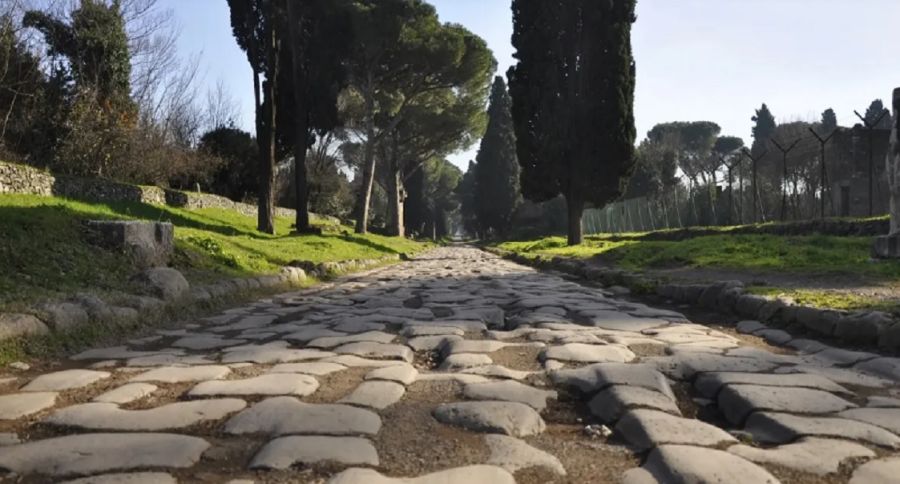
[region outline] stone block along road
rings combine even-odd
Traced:
[[[0,371],[0,482],[142,483],[491,484],[595,483],[855,484],[900,482],[900,360],[888,355],[791,342],[740,333],[730,325],[699,325],[670,307],[654,307],[554,273],[538,272],[471,247],[454,246],[435,249],[403,263],[257,301],[109,348],[94,348],[67,360],[36,364],[32,371]],[[748,321],[741,328],[760,327]]]

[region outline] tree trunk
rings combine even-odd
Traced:
[[[366,234],[368,228],[369,208],[373,187],[375,172],[375,144],[374,95],[371,78],[364,93],[366,106],[366,139],[364,155],[363,178],[357,200],[357,211],[355,231],[359,234]]]
[[[261,159],[258,227],[259,231],[270,234],[275,234],[274,219],[274,170],[276,154],[276,88],[278,69],[278,42],[276,34],[273,30],[267,50],[269,69],[267,73],[266,92],[267,105],[265,127],[265,134]]]
[[[404,214],[404,204],[405,198],[403,184],[401,177],[401,173],[392,168],[387,181],[389,221],[388,230],[389,235],[401,237],[405,237]]]
[[[584,209],[584,202],[576,197],[566,196],[568,219],[568,246],[579,245],[583,242],[583,234],[582,217]]]
[[[301,61],[304,54],[302,47],[302,37],[300,33],[301,19],[296,2],[288,1],[287,5],[293,62],[293,68],[294,94],[297,118],[295,135],[294,158],[295,198],[296,196],[295,208],[296,212],[295,227],[298,233],[308,232],[310,228],[309,205],[309,196],[306,161],[309,118],[305,104],[302,87],[306,85],[304,69],[304,65]]]

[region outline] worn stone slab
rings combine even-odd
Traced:
[[[681,483],[777,484],[780,482],[767,471],[761,467],[737,456],[720,450],[682,445],[665,445],[653,449],[642,468],[660,484]],[[640,481],[626,481],[630,484]]]
[[[760,330],[768,329],[768,326],[758,321],[751,320],[739,321],[736,326],[736,330],[740,333],[745,334],[752,334]]]
[[[848,484],[877,484],[894,482],[900,474],[900,457],[889,457],[868,462],[859,467],[854,471]]]
[[[636,409],[627,412],[621,417],[614,429],[639,452],[645,451],[657,446],[667,444],[684,444],[698,446],[717,446],[721,444],[737,441],[732,435],[719,428],[696,419],[682,418],[661,411],[642,409]]]
[[[368,439],[353,437],[310,436],[293,436],[278,438],[266,444],[254,457],[250,464],[250,469],[274,469],[281,470],[288,469],[297,464],[309,465],[326,462],[330,462],[345,465],[362,465],[379,466],[379,460],[376,450]]]
[[[465,386],[463,392],[465,397],[476,400],[506,401],[523,403],[540,412],[546,408],[548,398],[556,399],[558,393],[554,391],[542,390],[511,380],[494,382],[474,383]]]
[[[492,340],[450,340],[441,350],[442,356],[447,357],[451,355],[462,354],[466,354],[491,353],[510,346],[510,343]]]
[[[617,345],[600,345],[577,343],[571,343],[563,345],[549,347],[542,351],[540,356],[542,360],[553,360],[591,363],[606,362],[625,363],[632,360],[637,356],[631,351],[625,347]]]
[[[507,471],[501,467],[482,465],[453,468],[413,478],[393,478],[387,477],[371,469],[354,468],[343,471],[330,479],[326,484],[474,484],[516,484],[514,477]]]
[[[231,369],[227,366],[213,365],[207,365],[205,366],[181,367],[164,367],[151,370],[132,377],[129,381],[134,382],[152,382],[175,383],[219,379],[223,378],[231,373]]]
[[[66,481],[61,484],[178,484],[176,479],[171,475],[167,473],[157,472],[137,472],[133,473],[119,473],[98,475]]]
[[[125,410],[112,403],[88,403],[75,405],[57,410],[42,421],[47,424],[96,430],[141,431],[157,431],[184,428],[205,421],[219,420],[230,414],[245,409],[246,403],[241,399],[216,399],[172,403],[144,410]]]
[[[778,368],[773,372],[781,374],[801,374],[820,375],[833,381],[839,384],[852,385],[874,388],[885,388],[893,385],[892,381],[871,375],[852,369],[825,367],[820,367],[809,365],[799,365],[795,366]]]
[[[781,413],[759,412],[751,415],[745,425],[745,430],[751,433],[757,441],[770,444],[783,444],[791,442],[801,437],[811,436],[841,438],[869,442],[883,447],[900,448],[900,437],[893,434],[879,427],[862,422],[843,418],[798,416]]]
[[[126,346],[116,346],[118,347],[101,348],[88,350],[73,356],[70,359],[77,361],[84,360],[107,360],[126,359],[151,356],[162,354],[175,354],[179,355],[184,354],[183,350],[145,351],[135,351],[130,349]]]
[[[365,378],[367,380],[383,380],[396,382],[405,385],[409,385],[415,381],[419,373],[417,369],[411,365],[404,365],[402,364],[374,370],[368,373]]]
[[[129,383],[99,395],[92,400],[95,402],[102,403],[125,404],[133,402],[145,397],[151,394],[157,390],[157,386],[145,383]]]
[[[609,423],[614,422],[624,415],[627,410],[634,408],[647,408],[659,410],[680,416],[681,414],[674,400],[661,393],[641,387],[620,385],[614,385],[598,393],[589,403],[589,408],[594,415],[604,422]]]
[[[298,373],[319,376],[324,376],[338,371],[347,370],[346,366],[335,363],[323,362],[306,362],[304,363],[289,363],[279,364],[270,369],[267,373]]]
[[[320,359],[335,356],[335,353],[323,351],[315,349],[301,349],[283,348],[265,345],[249,348],[242,348],[235,351],[228,351],[221,359],[221,363],[229,363],[246,362],[262,364],[277,363],[287,363],[299,361],[312,360]]]
[[[707,398],[715,398],[724,385],[745,384],[763,386],[809,388],[828,392],[852,395],[850,391],[834,382],[820,375],[790,374],[737,373],[733,372],[719,372],[715,373],[707,373],[698,375],[693,385],[701,395]]]
[[[397,360],[404,361],[411,364],[415,356],[408,346],[396,344],[388,344],[369,342],[357,342],[343,345],[335,349],[334,352],[340,354],[349,354],[365,358],[371,358]]]
[[[837,473],[842,462],[850,458],[861,457],[871,458],[875,457],[875,453],[869,449],[856,443],[846,441],[810,437],[801,439],[797,442],[768,449],[764,449],[743,445],[736,445],[728,448],[728,452],[757,463],[776,465],[808,473],[822,475]]]
[[[408,338],[412,338],[428,336],[448,336],[452,335],[461,336],[465,335],[465,330],[449,325],[443,326],[432,324],[423,324],[419,325],[406,325],[401,332],[401,335]]]
[[[131,367],[149,367],[172,366],[189,366],[212,365],[217,362],[211,360],[204,356],[200,355],[157,354],[155,355],[132,358],[127,360],[126,366]]]
[[[900,408],[854,408],[840,413],[836,416],[868,423],[888,430],[895,434],[900,435]]]
[[[444,359],[439,367],[440,370],[447,371],[456,371],[474,367],[489,365],[493,363],[493,361],[487,354],[479,353],[456,353],[448,356]]]
[[[877,358],[857,364],[854,368],[879,377],[888,379],[894,382],[900,382],[900,358]]]
[[[208,350],[224,348],[238,345],[246,343],[246,340],[240,339],[224,339],[218,336],[212,335],[194,335],[181,338],[172,343],[172,347],[194,350]]]
[[[275,436],[292,434],[344,435],[377,434],[381,427],[381,418],[371,411],[347,405],[331,404],[308,404],[291,397],[273,397],[256,404],[233,417],[226,423],[225,432],[232,434],[265,434]]]
[[[147,433],[104,433],[65,436],[30,442],[5,448],[0,454],[0,467],[21,474],[40,474],[54,476],[86,475],[105,472],[152,468],[185,468],[193,466],[210,446],[206,441],[200,438],[173,434]]]
[[[287,395],[306,396],[315,392],[319,386],[318,381],[311,376],[300,374],[281,374],[273,373],[240,380],[214,380],[201,382],[189,391],[188,396],[239,396],[262,395]]]
[[[613,330],[637,332],[648,329],[657,328],[669,324],[667,321],[653,318],[640,318],[631,316],[623,312],[612,310],[596,310],[582,313],[588,317],[588,324],[595,327]]]
[[[396,360],[379,360],[363,358],[353,355],[339,355],[323,359],[322,362],[339,364],[348,367],[376,367],[376,368],[400,365],[404,364],[404,362]]]
[[[730,422],[736,425],[741,424],[748,415],[755,411],[764,411],[785,412],[801,414],[829,414],[856,407],[856,405],[827,392],[805,388],[760,386],[754,385],[728,385],[720,392],[717,400],[719,408]]]
[[[437,336],[425,336],[417,337],[407,340],[406,344],[416,351],[436,351],[445,346],[452,341],[456,341],[464,339],[460,336],[452,335],[439,335]]]
[[[714,372],[767,372],[776,368],[778,364],[767,360],[743,357],[732,357],[709,353],[699,352],[680,352],[668,357],[650,357],[643,360],[655,363],[660,371],[677,379],[692,379],[697,373]]]
[[[4,447],[21,443],[21,440],[16,433],[10,432],[0,432],[0,447]]]
[[[478,402],[458,402],[439,405],[433,412],[434,417],[440,422],[478,432],[497,433],[518,437],[538,434],[544,431],[546,426],[543,420],[535,410],[524,404],[516,402],[502,402],[480,401]]]
[[[777,329],[763,329],[754,333],[754,334],[763,338],[770,344],[782,346],[793,340],[793,336],[786,331]]]
[[[317,326],[315,327],[308,327],[292,333],[288,334],[283,337],[285,340],[303,343],[314,340],[318,338],[328,337],[345,336],[348,334],[346,333],[335,331],[324,326]]]
[[[30,392],[55,392],[84,387],[92,384],[109,377],[110,373],[102,371],[83,370],[79,369],[73,369],[44,374],[34,379],[20,390]]]
[[[425,381],[453,381],[463,385],[474,383],[480,383],[490,381],[489,379],[483,376],[463,373],[420,373],[417,378],[416,382]]]
[[[514,370],[501,365],[492,364],[488,365],[467,368],[460,370],[461,373],[513,380],[522,380],[535,373],[534,372]]]
[[[356,389],[347,396],[337,402],[378,409],[384,409],[394,404],[400,400],[405,393],[405,387],[401,384],[389,381],[375,381],[365,381],[359,385]]]
[[[839,348],[829,348],[804,357],[805,361],[809,362],[810,364],[822,366],[833,366],[844,367],[853,365],[860,362],[876,359],[878,355],[873,353],[847,350]]]
[[[484,439],[490,451],[490,456],[487,460],[487,464],[500,467],[512,473],[532,467],[542,467],[559,476],[566,476],[566,471],[562,464],[555,456],[531,446],[519,439],[502,435],[485,435]]]
[[[613,385],[626,385],[637,386],[656,391],[665,395],[674,401],[675,397],[668,382],[664,376],[651,365],[639,364],[611,363],[599,363],[576,369],[552,371],[549,378],[556,384],[578,388],[582,393],[591,394]]]
[[[307,343],[307,347],[322,348],[330,349],[350,343],[362,342],[391,343],[396,339],[396,335],[387,333],[380,331],[371,331],[352,335],[323,337],[317,338]]]
[[[34,414],[55,405],[57,394],[56,392],[36,392],[34,393],[27,393],[0,395],[0,420],[12,420]]]

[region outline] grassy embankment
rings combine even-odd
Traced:
[[[135,219],[169,221],[175,225],[176,253],[173,263],[193,283],[209,282],[219,278],[258,275],[278,272],[282,266],[296,260],[319,262],[377,258],[392,254],[413,253],[426,246],[411,240],[374,235],[356,236],[349,227],[324,226],[324,235],[289,235],[291,219],[279,217],[276,222],[277,236],[261,234],[255,230],[255,218],[222,209],[188,210],[135,203],[96,204],[49,197],[22,195],[0,195],[0,310],[26,306],[30,303],[80,291],[100,293],[123,290],[134,271],[122,255],[91,246],[85,239],[84,221],[95,219]]]
[[[583,245],[568,248],[563,237],[549,237],[537,240],[500,243],[498,247],[530,257],[544,256],[549,257],[557,256],[596,260],[600,263],[625,269],[664,273],[682,269],[679,274],[690,278],[691,269],[708,269],[738,276],[745,272],[753,280],[769,276],[777,282],[794,277],[798,283],[783,286],[778,283],[752,286],[748,289],[757,294],[787,296],[802,304],[839,309],[878,309],[896,311],[900,308],[896,297],[855,293],[852,285],[890,287],[900,281],[900,261],[870,261],[871,237],[748,235],[730,234],[724,229],[722,234],[698,236],[681,240],[646,240],[642,234],[595,235],[586,237]],[[824,276],[837,283],[834,289],[823,289],[816,279]],[[810,281],[810,288],[803,288],[803,281]],[[847,284],[839,283],[846,278]]]

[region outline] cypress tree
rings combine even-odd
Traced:
[[[518,61],[509,73],[518,158],[522,171],[521,179],[523,195],[536,202],[549,200],[561,193],[566,199],[568,214],[568,241],[571,246],[582,242],[581,218],[586,204],[601,206],[619,197],[623,180],[630,172],[633,165],[635,132],[633,106],[635,69],[630,42],[632,24],[635,20],[635,0],[514,0],[512,4],[514,21],[513,43]]]
[[[519,192],[519,168],[516,155],[515,136],[511,113],[511,102],[504,79],[499,76],[494,79],[488,112],[488,125],[477,156],[475,190],[475,205],[480,226],[486,230],[491,230],[504,235],[508,230],[513,216],[521,200]]]

